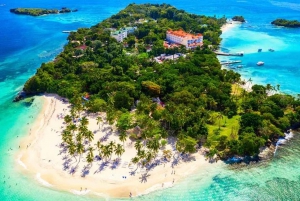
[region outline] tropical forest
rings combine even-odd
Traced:
[[[207,157],[216,155],[221,159],[226,159],[233,156],[254,156],[258,154],[260,147],[269,146],[281,137],[287,129],[300,121],[300,102],[299,98],[280,93],[280,86],[262,85],[253,84],[248,90],[240,86],[252,80],[242,81],[241,76],[237,73],[231,70],[222,69],[214,51],[220,44],[221,26],[227,22],[225,17],[220,18],[191,14],[167,4],[130,4],[125,9],[96,25],[90,28],[80,28],[75,32],[71,32],[63,51],[51,62],[43,63],[34,76],[27,81],[23,90],[28,94],[55,93],[69,100],[72,105],[71,114],[65,117],[69,129],[73,126],[72,119],[80,114],[83,110],[90,114],[105,112],[109,123],[117,127],[121,141],[130,137],[141,154],[141,144],[146,145],[148,151],[155,154],[165,144],[169,136],[177,137],[176,148],[181,153],[195,153],[199,147],[206,147],[209,151]],[[203,45],[192,50],[188,49],[184,46],[178,46],[168,49],[164,45],[167,30],[183,30],[189,33],[203,35]],[[127,27],[135,27],[134,31],[121,41],[112,38],[112,33]],[[75,137],[66,130],[63,136],[74,152]],[[163,55],[179,55],[174,59],[166,59],[162,62],[158,62],[154,59]],[[88,134],[88,138],[92,138],[93,133],[86,130],[85,126],[86,122],[82,121],[81,131]],[[141,131],[140,135],[128,131],[138,127]],[[119,154],[123,152],[121,145],[118,145]]]

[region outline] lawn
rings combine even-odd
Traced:
[[[219,119],[217,118],[218,114],[217,112],[214,112],[211,114],[214,118],[215,116],[215,120],[214,124],[209,124],[207,125],[208,129],[208,133],[207,142],[212,145],[215,146],[218,144],[219,138],[221,136],[226,136],[228,140],[238,139],[238,135],[240,115],[233,116],[230,120],[227,116],[222,115],[224,116],[223,117]]]

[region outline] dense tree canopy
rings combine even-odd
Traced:
[[[222,69],[215,54],[208,45],[217,46],[220,42],[220,27],[226,22],[225,18],[218,19],[214,17],[190,14],[166,4],[146,4],[140,5],[130,4],[127,8],[97,25],[90,28],[82,28],[68,36],[69,43],[64,47],[64,51],[58,55],[54,61],[41,65],[36,74],[25,83],[24,90],[28,93],[37,93],[48,92],[55,93],[70,99],[77,97],[77,106],[84,94],[89,94],[89,101],[85,102],[86,109],[91,112],[106,111],[107,119],[110,123],[117,121],[117,126],[120,131],[120,139],[126,139],[125,131],[137,126],[142,131],[140,136],[131,136],[144,139],[147,148],[155,151],[161,144],[164,138],[171,135],[179,137],[176,146],[182,152],[195,152],[197,144],[206,146],[221,157],[227,157],[235,154],[244,155],[252,155],[258,153],[258,148],[271,140],[277,139],[288,126],[299,121],[300,117],[300,101],[291,96],[278,94],[267,96],[268,92],[276,90],[273,86],[254,85],[250,94],[239,88],[240,93],[235,92],[232,85],[240,81],[240,75],[232,71]],[[202,33],[204,37],[204,46],[193,51],[187,50],[183,47],[171,49],[164,49],[163,44],[168,29],[182,29],[194,33]],[[137,26],[137,30],[120,44],[110,36],[110,29],[115,28],[121,28],[126,26]],[[153,61],[153,57],[164,53],[185,53],[186,57],[180,57],[179,59],[166,61],[160,64]]]
[[[300,27],[300,22],[296,20],[291,20],[281,19],[277,19],[273,21],[272,20],[271,24],[279,26],[289,27],[292,28],[296,28]]]

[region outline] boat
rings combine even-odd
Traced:
[[[240,68],[244,67],[242,66],[244,65],[238,65],[235,67]]]
[[[261,52],[262,50],[263,49],[258,49],[258,52]]]
[[[274,49],[269,49],[270,52],[274,52]]]
[[[261,66],[264,65],[264,62],[260,61],[258,63],[257,61],[257,66]]]

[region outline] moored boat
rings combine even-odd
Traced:
[[[259,61],[258,63],[257,61],[257,66],[261,66],[265,64],[264,63],[263,61]]]

